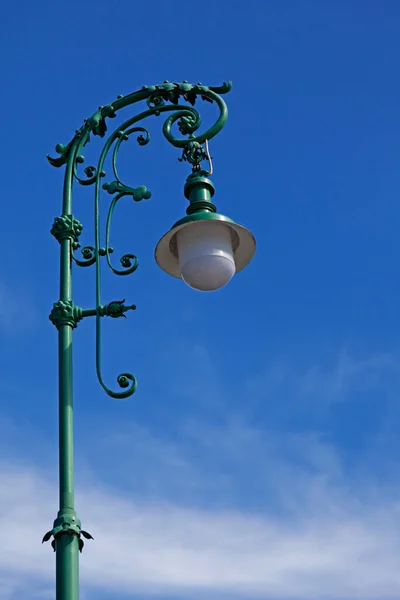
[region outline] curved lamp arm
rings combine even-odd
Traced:
[[[149,132],[138,123],[151,116],[159,116],[164,113],[168,114],[162,128],[164,136],[174,147],[182,149],[182,159],[199,169],[199,162],[205,159],[211,163],[207,144],[225,125],[228,114],[227,107],[221,96],[231,90],[231,81],[218,87],[208,87],[201,84],[173,83],[166,81],[161,85],[147,86],[126,96],[120,96],[110,104],[100,107],[90,118],[86,119],[71,141],[67,145],[57,144],[56,150],[58,157],[47,157],[51,165],[57,167],[66,166],[64,181],[62,215],[55,219],[51,232],[60,243],[68,240],[68,256],[80,267],[96,266],[96,307],[92,309],[83,309],[75,305],[67,294],[55,303],[49,319],[57,326],[67,324],[74,328],[83,317],[96,316],[96,369],[99,382],[109,396],[119,399],[129,397],[135,392],[137,385],[136,377],[130,372],[118,374],[117,381],[120,391],[112,391],[104,382],[101,370],[101,320],[102,316],[124,317],[127,310],[133,310],[135,306],[126,306],[124,301],[116,301],[101,305],[101,280],[100,257],[105,256],[108,266],[115,275],[124,276],[132,273],[138,268],[138,258],[133,254],[125,254],[120,259],[121,267],[117,268],[112,264],[111,257],[114,249],[109,246],[110,232],[113,212],[120,199],[127,196],[137,202],[151,197],[151,193],[144,185],[134,188],[122,182],[118,174],[117,162],[120,145],[133,134],[138,134],[137,141],[140,146],[146,145],[150,140]],[[94,246],[81,247],[78,241],[83,227],[72,213],[72,192],[74,179],[83,186],[94,185],[94,227],[95,241]],[[83,177],[78,174],[78,166],[84,162],[82,151],[92,135],[105,138],[107,130],[107,120],[114,118],[119,110],[145,100],[146,109],[131,117],[109,135],[105,142],[96,166],[86,166]],[[217,121],[203,133],[198,132],[201,124],[200,114],[194,107],[198,98],[216,104],[219,110]],[[102,188],[113,196],[109,207],[106,225],[105,246],[100,246],[100,195]],[[111,151],[113,179],[102,183],[107,174],[103,170],[106,159]],[[177,125],[182,137],[175,137],[172,132],[173,124]],[[81,248],[82,258],[78,259],[73,252]],[[189,104],[180,104],[181,98]],[[206,142],[206,151],[201,145]]]

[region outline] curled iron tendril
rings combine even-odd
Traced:
[[[110,259],[110,235],[112,216],[115,207],[120,198],[128,195],[136,201],[151,197],[150,193],[145,186],[133,188],[124,184],[119,177],[117,165],[117,159],[119,148],[123,141],[128,140],[130,135],[134,133],[139,133],[137,141],[141,147],[145,145],[151,140],[148,131],[141,127],[133,127],[129,129],[117,129],[109,139],[100,157],[97,173],[101,172],[108,152],[114,142],[114,147],[112,155],[112,167],[115,180],[103,184],[102,188],[114,196],[110,204],[107,219],[106,228],[105,253],[109,268],[115,275],[129,275],[137,269],[139,264],[137,257],[131,253],[125,253],[120,259],[121,269],[115,268]],[[128,371],[117,376],[117,383],[121,391],[114,391],[106,385],[102,376],[101,361],[101,317],[99,312],[96,317],[96,371],[99,382],[108,395],[115,399],[125,399],[132,395],[137,387],[137,381],[134,375]],[[99,208],[100,186],[100,176],[97,175],[95,197],[95,230],[96,248],[99,248]],[[100,267],[97,262],[96,267],[96,304],[99,310],[101,303]],[[115,316],[125,316],[123,312],[117,311]]]
[[[86,246],[81,248],[81,252],[83,260],[77,258],[74,251],[80,248],[80,244],[78,243],[73,244],[72,258],[77,266],[84,267],[92,266],[96,261],[96,249],[92,246]],[[115,250],[111,247],[106,248],[99,248],[99,256],[105,256],[113,252]]]
[[[81,248],[81,252],[83,260],[77,258],[74,251],[72,253],[72,257],[76,265],[82,267],[87,267],[93,265],[96,261],[96,257],[95,248],[92,246],[86,246]],[[77,242],[74,246],[73,250],[77,250],[80,246]]]
[[[90,131],[83,130],[80,134],[78,130],[76,134],[78,137],[78,143],[75,150],[75,159],[73,163],[73,176],[81,185],[86,186],[92,185],[96,182],[97,174],[97,170],[95,166],[91,165],[85,167],[84,172],[85,178],[79,176],[77,170],[78,165],[84,164],[84,157],[81,153],[84,147],[90,140]],[[101,175],[103,178],[106,174],[102,171]],[[86,123],[91,120],[87,120]]]
[[[77,181],[83,186],[87,186],[91,185],[95,183],[97,178],[97,169],[93,166],[88,166],[84,169],[84,173],[88,179],[84,179],[78,176],[76,166],[77,163],[81,163],[84,161],[84,157],[82,155],[78,155],[74,168],[74,176]],[[106,174],[103,170],[100,174],[101,177],[104,177]]]
[[[139,264],[138,258],[134,254],[128,253],[123,255],[120,259],[120,263],[123,269],[116,269],[112,264],[109,254],[107,252],[107,263],[109,267],[114,274],[122,276],[132,274],[138,268]],[[107,217],[106,230],[106,249],[109,248],[111,226],[113,213],[116,205],[120,199],[126,196],[133,196],[133,194],[128,191],[127,192],[123,191],[114,197],[110,205]],[[143,198],[148,197],[150,193],[142,186],[144,188],[146,196],[142,196]]]
[[[124,131],[120,129],[117,133],[117,140],[115,144],[112,156],[112,167],[115,179],[119,184],[123,185],[118,175],[117,164],[117,158],[120,147],[123,141],[127,141],[130,135],[134,133],[139,133],[139,136],[137,138],[137,143],[141,146],[147,145],[150,141],[150,135],[147,129],[140,127],[133,127]]]
[[[109,245],[112,217],[116,205],[121,198],[125,196],[130,196],[134,201],[138,202],[144,199],[149,199],[152,193],[144,186],[140,186],[133,188],[124,184],[121,180],[118,174],[117,164],[118,152],[123,141],[127,141],[132,134],[140,133],[136,140],[140,146],[144,146],[148,144],[150,140],[149,131],[142,127],[132,127],[125,130],[118,130],[116,143],[115,143],[112,155],[112,167],[115,181],[103,184],[103,188],[110,194],[116,194],[111,202],[108,213],[106,227],[106,249],[108,249]],[[131,274],[138,268],[139,264],[138,258],[133,254],[124,254],[120,259],[120,263],[123,269],[116,269],[112,264],[109,254],[107,252],[107,262],[109,267],[114,274],[122,276]]]
[[[126,372],[122,373],[117,376],[117,383],[122,391],[116,391],[112,390],[105,384],[101,370],[101,318],[100,314],[97,314],[96,319],[96,370],[99,383],[107,394],[114,399],[125,399],[132,395],[136,391],[137,385],[137,379],[132,373]]]

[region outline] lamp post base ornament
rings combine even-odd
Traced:
[[[94,539],[91,534],[81,529],[81,522],[77,517],[75,511],[71,510],[71,514],[65,513],[58,516],[53,525],[53,529],[47,532],[42,539],[42,543],[47,542],[53,537],[51,544],[55,553],[56,550],[57,540],[59,536],[67,534],[72,535],[78,538],[79,551],[82,552],[84,545],[82,536],[87,539]]]

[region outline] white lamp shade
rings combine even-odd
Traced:
[[[235,273],[236,269],[233,254],[231,231],[225,223],[216,221],[199,221],[193,226],[184,228],[178,232],[176,237],[179,265],[181,277],[190,287],[202,291],[213,291],[221,288],[229,282]]]
[[[219,289],[228,283],[234,274],[242,270],[251,260],[254,254],[256,245],[254,237],[248,229],[235,223],[221,214],[205,218],[198,217],[191,220],[187,216],[172,227],[159,241],[155,250],[155,259],[161,269],[171,276],[182,279],[190,286],[196,289],[207,291]]]

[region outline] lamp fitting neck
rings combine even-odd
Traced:
[[[211,201],[215,191],[213,183],[205,175],[206,171],[197,171],[190,174],[185,183],[184,192],[185,196],[189,201],[189,205],[186,211],[187,215],[190,215],[196,212],[202,211],[215,212],[217,211],[216,206]]]

